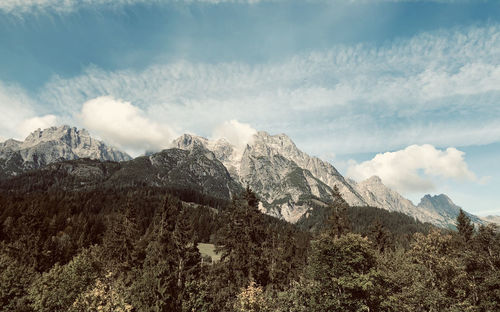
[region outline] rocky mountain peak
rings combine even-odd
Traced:
[[[421,200],[420,204],[418,205],[429,205],[445,207],[444,206],[454,207],[458,207],[453,202],[447,195],[443,194],[435,195],[433,196],[429,194],[426,194]]]
[[[0,174],[9,176],[18,174],[26,170],[39,168],[51,163],[63,160],[70,160],[82,158],[87,158],[105,161],[120,161],[131,160],[130,156],[112,147],[107,146],[103,141],[92,138],[86,130],[64,125],[65,126],[52,127],[45,129],[38,129],[33,132],[22,142],[12,140],[8,140],[0,145]]]
[[[183,135],[173,141],[173,146],[177,148],[188,150],[190,150],[194,148],[195,147],[205,147],[208,143],[208,139],[198,136],[190,134],[183,134]]]
[[[443,194],[432,196],[428,194],[422,198],[420,202],[416,207],[429,213],[436,220],[432,223],[442,226],[454,226],[457,217],[461,208],[454,203],[447,195]],[[470,217],[472,222],[476,224],[483,224],[482,220],[476,216],[466,213]]]
[[[301,156],[301,152],[296,146],[294,142],[285,134],[271,135],[264,131],[260,131],[255,134],[252,141],[246,147],[252,149],[255,153],[259,153],[262,155],[271,156],[275,155],[280,154],[284,156],[294,157]]]
[[[23,147],[28,147],[36,145],[45,142],[60,140],[64,140],[66,143],[70,144],[77,138],[84,138],[90,137],[87,131],[83,129],[79,131],[76,127],[70,127],[65,125],[58,127],[51,127],[43,130],[39,128],[27,136],[23,143]]]
[[[5,141],[0,143],[0,149],[4,148],[5,149],[9,149],[14,150],[19,148],[19,146],[23,143],[20,141],[18,141],[14,139],[8,139]]]
[[[378,185],[383,185],[383,183],[380,177],[376,175],[374,175],[369,178],[359,183],[362,184],[371,184],[375,185],[380,184]]]
[[[217,159],[223,163],[232,177],[242,185],[249,185],[261,198],[263,204],[270,214],[281,217],[288,221],[293,222],[297,221],[308,208],[303,204],[304,199],[318,198],[327,201],[331,199],[333,186],[337,186],[341,194],[348,203],[354,205],[367,205],[331,164],[323,161],[316,157],[312,157],[301,151],[287,135],[283,134],[271,135],[263,130],[256,133],[243,150],[224,139],[213,141],[189,135],[184,135],[174,141],[174,146],[183,149],[191,149],[195,146],[199,145],[213,152]]]

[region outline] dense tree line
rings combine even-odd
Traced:
[[[49,189],[42,183],[35,188],[24,185],[0,192],[0,311],[314,311],[500,311],[500,233],[492,226],[474,227],[463,212],[457,219],[457,231],[440,230],[400,214],[364,207],[349,207],[337,193],[330,204],[312,209],[309,220],[302,220],[298,226],[264,215],[258,209],[259,199],[249,188],[229,202],[187,189],[123,186],[69,190],[52,185]],[[213,243],[222,260],[215,262],[199,253],[198,243]]]

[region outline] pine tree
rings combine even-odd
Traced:
[[[178,300],[178,304],[181,305],[184,298],[184,290],[186,281],[196,279],[199,272],[201,260],[201,256],[194,240],[193,229],[184,207],[178,216],[175,224],[175,228],[172,235],[175,246],[175,250],[177,266],[176,270],[177,280],[177,288],[179,289]]]
[[[370,234],[369,236],[372,241],[375,245],[379,252],[384,252],[387,247],[389,246],[390,242],[390,238],[389,233],[382,224],[380,220],[380,219],[377,218],[372,224],[370,228]]]
[[[351,231],[351,224],[349,219],[347,213],[349,206],[341,196],[339,192],[337,187],[335,186],[333,190],[333,200],[329,207],[331,212],[330,216],[328,217],[327,224],[327,231],[330,236],[335,237],[339,237]]]
[[[467,242],[471,239],[474,233],[474,226],[471,222],[470,218],[466,215],[462,209],[460,209],[459,215],[458,215],[456,220],[458,233],[459,233],[462,238]]]
[[[307,307],[306,311],[377,311],[379,303],[376,293],[377,282],[376,259],[368,239],[362,237],[358,234],[349,233],[338,238],[330,236],[326,233],[321,233],[318,238],[311,242],[312,247],[306,276],[309,281],[305,286],[308,293],[305,304]]]
[[[242,287],[246,287],[251,280],[262,286],[268,283],[269,277],[265,263],[264,250],[263,250],[266,240],[266,229],[263,222],[262,215],[258,209],[258,200],[256,195],[248,187],[240,198],[234,198],[226,224],[220,231],[218,243],[217,252],[221,252],[221,259],[225,263],[232,285],[230,286],[233,290],[237,290]]]

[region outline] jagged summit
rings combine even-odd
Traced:
[[[422,209],[431,213],[438,220],[442,222],[433,222],[436,224],[444,226],[454,226],[456,218],[462,208],[453,203],[453,202],[447,195],[443,194],[436,195],[432,196],[428,194],[422,198],[420,202],[417,206],[417,208]],[[478,217],[468,213],[466,213],[474,224],[483,224],[484,222]]]
[[[379,176],[375,175],[374,175],[369,178],[363,181],[364,183],[381,184],[382,182],[381,178]]]
[[[350,205],[367,205],[362,198],[332,165],[316,157],[312,157],[301,151],[286,134],[271,135],[263,131],[259,131],[243,146],[236,146],[224,139],[212,140],[188,134],[183,135],[172,142],[175,147],[188,150],[201,146],[213,152],[216,157],[225,165],[232,177],[242,185],[248,185],[255,190],[262,200],[263,210],[272,215],[281,217],[290,222],[296,222],[307,210],[306,201],[313,198],[318,198],[326,201],[330,200],[336,185],[344,198]]]
[[[427,194],[422,198],[420,203],[423,204],[431,203],[434,205],[454,205],[453,201],[446,195],[444,194],[435,195],[433,196],[429,194]]]
[[[93,138],[90,135],[84,128],[80,130],[74,127],[64,125],[57,127],[51,127],[43,130],[38,129],[28,135],[24,141],[8,140],[0,144],[0,171],[5,175],[15,175],[23,171],[30,169],[35,169],[60,160],[71,160],[81,158],[88,158],[103,161],[123,161],[132,159],[129,155],[107,145],[101,141]]]
[[[173,141],[173,146],[177,148],[183,149],[190,150],[195,147],[199,146],[200,147],[204,147],[208,144],[209,140],[203,137],[198,136],[191,134],[183,134],[178,138]]]

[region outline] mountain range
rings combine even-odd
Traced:
[[[360,182],[344,178],[330,163],[308,155],[299,149],[286,134],[271,135],[265,132],[257,132],[244,147],[236,146],[224,139],[210,140],[196,135],[184,134],[172,142],[172,148],[133,159],[128,155],[91,137],[87,131],[65,126],[33,131],[23,142],[10,139],[0,144],[0,178],[7,179],[33,169],[42,169],[49,177],[61,172],[72,178],[64,183],[76,183],[73,187],[84,187],[97,182],[107,184],[165,186],[190,188],[227,200],[247,186],[256,192],[260,199],[260,210],[268,214],[294,223],[303,218],[319,203],[329,203],[336,189],[350,206],[370,206],[403,213],[419,220],[443,227],[452,227],[461,208],[455,205],[450,198],[443,194],[435,196],[425,195],[417,206],[395,191],[385,186],[379,177],[375,176]],[[480,224],[485,222],[476,216],[469,214],[473,223]]]

